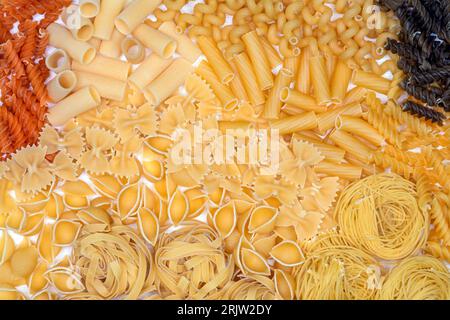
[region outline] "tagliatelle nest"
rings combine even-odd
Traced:
[[[177,299],[208,299],[216,298],[221,295],[221,290],[232,280],[234,269],[234,263],[231,257],[223,251],[223,245],[222,240],[219,236],[212,228],[205,224],[197,222],[183,225],[177,230],[172,233],[165,233],[160,239],[157,250],[155,254],[155,259],[157,279],[155,283],[161,297]]]
[[[74,246],[74,251],[72,259],[74,270],[79,274],[81,281],[86,289],[85,296],[100,297],[104,299],[122,298],[129,299],[136,299],[145,293],[151,291],[154,279],[154,270],[152,264],[152,257],[150,251],[143,240],[130,228],[119,223],[114,223],[109,232],[90,232],[95,228],[84,227],[77,241]]]

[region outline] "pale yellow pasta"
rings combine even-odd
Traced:
[[[310,70],[310,49],[306,47],[307,48],[303,48],[302,52],[301,52],[299,65],[297,75],[295,86],[296,89],[301,92],[308,95],[310,94],[311,81]]]
[[[110,40],[113,33],[114,27],[114,22],[115,18],[119,15],[128,0],[109,0],[107,1],[101,1],[100,10],[94,21],[94,26],[95,30],[94,32],[94,36],[105,41]]]
[[[280,96],[282,89],[289,85],[292,80],[293,74],[290,70],[285,69],[281,69],[276,77],[274,85],[271,89],[268,97],[266,101],[265,109],[263,114],[266,119],[277,119],[279,118],[282,102]]]
[[[245,87],[236,67],[234,61],[229,61],[229,63],[234,72],[234,76],[233,80],[229,83],[232,93],[241,101],[249,101],[249,100]]]
[[[137,69],[133,71],[129,78],[129,82],[138,89],[142,90],[152,82],[158,76],[170,65],[172,61],[168,59],[164,59],[160,57],[156,54],[152,54],[141,63]]]
[[[177,42],[173,38],[162,32],[156,29],[150,27],[145,24],[141,24],[133,31],[133,35],[146,47],[151,49],[153,53],[158,54],[161,58],[167,59],[171,57],[174,53],[177,47]]]
[[[314,56],[310,58],[310,75],[311,79],[314,89],[315,96],[317,104],[322,105],[328,105],[331,101],[331,93],[329,85],[329,80],[327,74],[325,62],[323,57],[319,56]]]
[[[54,73],[59,73],[66,70],[70,68],[71,62],[69,57],[65,51],[61,49],[56,49],[46,57],[46,60],[45,60],[47,68],[51,71],[56,72]]]
[[[201,77],[208,83],[215,94],[222,104],[223,110],[233,110],[238,104],[238,100],[234,97],[233,93],[228,86],[224,85],[218,78],[211,67],[206,61],[202,61],[196,70],[196,73]]]
[[[256,75],[259,86],[263,91],[270,89],[273,85],[273,75],[271,69],[271,67],[262,44],[259,37],[255,31],[252,31],[241,37],[245,45],[247,53],[249,57]]]
[[[243,84],[251,103],[257,106],[263,104],[265,101],[265,97],[257,82],[257,77],[253,70],[251,63],[246,53],[242,53],[235,56],[233,60],[236,66],[238,72],[242,80]]]
[[[74,72],[70,70],[66,70],[56,75],[56,77],[49,82],[47,86],[48,94],[49,97],[52,102],[57,102],[63,99],[72,92],[75,88],[77,84],[77,78]]]
[[[166,21],[160,25],[158,29],[165,34],[169,36],[174,39],[177,43],[177,47],[176,51],[182,56],[189,61],[193,63],[197,61],[202,54],[201,50],[188,38],[185,34],[177,32],[176,25],[173,21]]]
[[[328,160],[324,160],[314,167],[316,172],[332,176],[336,176],[343,179],[353,180],[357,180],[361,178],[363,169],[361,167],[349,164],[339,163],[339,164],[332,162]]]
[[[93,36],[94,32],[94,26],[91,20],[86,18],[81,17],[79,25],[77,25],[77,28],[71,29],[70,29],[72,33],[74,38],[77,40],[86,42],[90,40]]]
[[[91,87],[85,87],[64,99],[50,109],[48,113],[48,119],[50,123],[54,126],[59,126],[64,124],[71,119],[78,115],[96,107],[100,105],[101,99],[99,94],[95,88]]]
[[[304,130],[309,130],[317,128],[317,116],[313,111],[294,116],[290,116],[279,120],[272,121],[270,124],[270,128],[273,130],[278,130],[281,135],[293,133]]]
[[[100,50],[100,45],[101,47],[102,40],[97,38],[92,37],[88,42],[90,45],[98,51]]]
[[[227,84],[234,79],[234,74],[230,66],[225,59],[217,47],[213,40],[204,36],[197,37],[197,42],[204,55],[205,55],[218,78],[223,84]]]
[[[122,40],[121,45],[121,50],[122,52],[125,56],[128,62],[130,62],[133,64],[139,64],[145,59],[146,53],[144,46],[138,41],[136,39],[132,38],[126,38]]]
[[[341,60],[339,60],[336,65],[333,75],[332,75],[330,84],[331,88],[331,97],[334,102],[338,103],[342,103],[345,99],[350,81],[352,76],[353,70],[349,68],[345,62]]]
[[[161,4],[162,0],[134,0],[117,16],[114,22],[117,29],[122,33],[126,35],[131,34],[140,24],[144,22],[145,18],[149,15]]]
[[[390,81],[376,74],[367,72],[360,70],[356,70],[353,76],[352,82],[357,86],[361,87],[375,91],[379,93],[386,94],[390,91]]]
[[[387,144],[383,136],[378,133],[379,132],[364,120],[359,118],[343,115],[339,115],[336,120],[336,129],[345,131],[349,133],[353,133],[363,138],[377,146],[383,146]]]
[[[154,105],[158,105],[167,98],[182,85],[188,76],[193,70],[193,66],[190,62],[183,58],[178,58],[180,59],[175,60],[171,65],[144,89],[144,94],[146,98],[150,103]]]
[[[123,101],[125,97],[126,91],[126,82],[92,73],[79,71],[75,71],[77,82],[76,90],[89,86],[94,87],[102,98],[108,99],[116,101]]]
[[[335,130],[329,137],[335,144],[347,152],[352,155],[357,159],[365,163],[369,163],[371,159],[371,154],[372,152],[370,148],[350,134],[340,130]]]
[[[261,37],[260,39],[265,51],[265,53],[269,61],[271,68],[273,69],[277,67],[283,63],[282,59],[277,51],[272,45],[265,37]]]
[[[65,50],[71,58],[78,62],[82,64],[88,64],[93,61],[96,55],[96,50],[89,44],[85,42],[74,39],[71,33],[67,29],[60,25],[53,22],[47,29],[49,36],[49,44],[55,47]]]
[[[343,102],[344,105],[350,104],[350,103],[362,101],[366,97],[367,93],[367,89],[365,88],[360,87],[356,87],[348,91],[348,92]]]
[[[99,14],[100,10],[100,0],[80,0],[79,5],[80,15],[86,18],[93,18],[97,16]]]
[[[118,31],[119,30],[114,29],[109,40],[103,40],[101,43],[99,51],[100,54],[106,57],[118,59],[122,54],[121,48],[121,44],[125,37],[125,35],[124,35]]]
[[[287,104],[287,105],[307,111],[312,111],[320,113],[327,111],[327,107],[318,105],[313,97],[307,95],[299,91],[285,87],[280,92],[280,97],[281,101]]]
[[[111,78],[122,81],[127,81],[132,69],[131,63],[125,62],[121,60],[117,59],[110,58],[99,55],[89,64],[82,64],[76,61],[72,61],[72,69],[76,71],[88,72]]]
[[[335,108],[323,113],[318,114],[318,128],[320,132],[324,132],[334,127],[336,118],[340,115],[347,115],[351,116],[360,117],[363,113],[363,111],[360,103],[352,103],[347,105],[340,107]]]

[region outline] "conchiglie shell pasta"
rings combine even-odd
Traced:
[[[285,271],[278,269],[274,271],[274,279],[275,289],[276,291],[283,299],[288,300],[293,300],[295,297],[295,278],[289,273]]]
[[[218,188],[208,194],[210,201],[214,204],[212,205],[218,206],[222,203],[225,196],[226,192],[223,188]]]
[[[250,233],[269,233],[274,230],[275,225],[275,221],[278,212],[276,208],[265,206],[261,206],[253,209],[250,218],[249,222],[248,229]]]
[[[6,230],[0,230],[0,265],[1,265],[8,260],[12,255],[15,249],[15,245],[13,240]]]
[[[186,190],[185,193],[188,199],[189,205],[189,215],[188,213],[189,218],[194,218],[200,215],[204,210],[208,199],[207,195],[202,192],[201,189],[197,188]]]
[[[236,209],[233,200],[227,204],[218,208],[215,212],[213,218],[214,227],[218,230],[222,237],[223,238],[227,238],[233,231],[236,227],[237,219]]]
[[[98,206],[90,206],[92,207],[82,210],[80,210],[77,214],[78,217],[82,223],[87,224],[103,224],[109,226],[111,222],[111,218],[107,212],[106,211],[106,210]]]
[[[267,262],[260,254],[253,250],[245,248],[243,248],[241,253],[242,257],[242,265],[246,273],[254,274],[259,275],[270,275],[270,268]]]
[[[176,191],[176,186],[173,182],[170,176],[165,176],[163,179],[154,183],[155,190],[159,196],[162,200],[167,201],[171,198],[172,194]]]
[[[169,202],[168,209],[168,214],[170,219],[174,225],[177,225],[184,221],[189,211],[189,203],[186,194],[179,189],[177,189],[173,194]]]
[[[141,234],[147,242],[154,246],[158,238],[159,232],[159,223],[158,219],[154,213],[150,210],[145,208],[141,208],[138,213],[138,227]]]
[[[39,193],[36,195],[31,199],[26,201],[19,204],[21,208],[22,208],[28,213],[36,213],[42,211],[46,204],[49,199],[48,195],[47,195],[43,193]]]
[[[37,250],[33,247],[29,247],[16,250],[12,256],[10,261],[11,265],[12,272],[18,277],[27,278],[32,273],[36,266],[38,262],[38,254]]]
[[[164,176],[164,163],[160,156],[151,150],[148,146],[144,146],[144,155],[142,165],[143,170],[143,174],[149,181],[153,182],[160,181]]]
[[[46,272],[47,281],[54,286],[60,293],[65,294],[70,294],[80,292],[84,290],[84,286],[81,281],[80,277],[75,273],[71,269],[62,267],[56,267]]]
[[[292,241],[286,240],[273,247],[270,253],[271,257],[279,263],[284,266],[291,267],[296,266],[302,263],[305,259],[302,251],[298,244]]]
[[[21,235],[26,236],[33,236],[39,233],[41,230],[43,226],[45,218],[45,215],[42,211],[41,213],[37,213],[33,214],[27,216],[22,227],[21,234]]]
[[[121,189],[121,185],[119,181],[114,177],[110,175],[94,175],[96,176],[91,176],[91,180],[95,187],[97,192],[106,197],[113,199],[117,198],[117,196]]]
[[[77,237],[81,229],[81,224],[75,221],[67,220],[59,220],[54,224],[53,231],[53,244],[56,246],[69,246],[73,244]]]
[[[14,286],[19,286],[27,284],[24,278],[17,276],[13,273],[10,261],[7,261],[7,262],[0,265],[0,287],[2,283],[3,284],[6,284]]]
[[[53,246],[52,242],[53,226],[51,225],[45,225],[42,229],[37,241],[37,247],[39,254],[40,257],[44,260],[49,263],[52,263],[54,259],[59,252],[61,248]]]
[[[59,194],[53,193],[51,196],[44,209],[44,213],[46,217],[54,219],[57,219],[62,213],[64,209],[64,204],[63,199]]]
[[[20,294],[13,286],[3,284],[1,285],[0,286],[0,300],[20,300],[21,295]]]
[[[5,224],[8,229],[11,229],[17,232],[20,232],[25,224],[26,214],[24,210],[19,208],[11,212],[8,216]]]
[[[46,274],[48,268],[48,264],[46,262],[42,261],[35,267],[35,268],[30,277],[28,281],[28,286],[29,288],[31,293],[35,293],[45,289],[48,285],[48,281],[46,277],[45,276],[45,272]]]
[[[252,239],[252,243],[256,251],[262,255],[266,258],[269,258],[270,252],[275,245],[278,236],[274,233],[273,233],[269,235],[267,234],[256,234],[254,239]]]
[[[120,192],[118,196],[117,205],[117,211],[121,219],[124,220],[137,213],[138,209],[141,204],[142,196],[142,186],[138,183],[137,183],[124,187]]]
[[[145,143],[150,149],[158,154],[165,155],[168,151],[171,146],[172,146],[173,142],[169,136],[163,135],[156,135],[156,136],[148,138]]]

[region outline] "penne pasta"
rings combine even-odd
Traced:
[[[361,178],[363,169],[361,167],[349,164],[345,164],[339,163],[339,164],[326,160],[319,162],[315,168],[315,171],[318,173],[324,174],[332,176],[336,176],[343,179],[352,180],[357,180]]]
[[[289,134],[304,130],[311,130],[317,128],[317,117],[314,112],[308,112],[303,114],[295,116],[291,116],[278,120],[272,121],[270,124],[270,128],[273,130],[279,130],[279,135]]]
[[[352,89],[347,93],[343,102],[344,105],[350,104],[355,102],[359,102],[365,99],[365,98],[367,94],[367,89],[365,88],[360,87],[356,87]]]
[[[306,111],[313,111],[317,113],[322,113],[327,111],[327,107],[318,105],[315,99],[299,91],[293,90],[286,87],[280,91],[280,100],[290,106]]]
[[[265,52],[264,48],[256,31],[252,31],[243,35],[242,39],[245,45],[246,51],[249,57],[256,75],[259,86],[263,91],[270,89],[274,84],[273,80],[273,76],[270,64]]]
[[[211,67],[206,61],[202,61],[196,70],[196,73],[208,83],[222,104],[223,110],[233,110],[238,104],[238,100],[234,97],[233,93],[228,86],[224,85],[218,78],[214,72]]]
[[[344,106],[338,107],[331,109],[326,112],[318,114],[318,127],[319,131],[323,133],[330,129],[334,127],[336,119],[339,115],[346,115],[350,116],[359,117],[363,114],[363,111],[360,103],[355,102]]]
[[[359,140],[350,134],[340,130],[335,130],[328,138],[338,146],[350,154],[351,154],[357,159],[365,163],[369,163],[371,160],[371,149]]]
[[[224,58],[222,54],[217,47],[213,40],[204,36],[197,37],[197,42],[204,55],[205,55],[218,78],[223,84],[227,84],[234,79],[234,74],[230,66]]]
[[[353,70],[349,68],[345,62],[340,59],[337,63],[331,78],[330,87],[331,85],[331,97],[333,101],[338,104],[342,103],[346,97],[349,84],[352,76]]]
[[[265,37],[261,37],[260,39],[265,53],[270,64],[272,70],[283,64],[283,62],[279,54],[275,48],[272,45]]]
[[[304,94],[309,95],[311,90],[311,86],[310,65],[310,51],[308,47],[302,49],[300,56],[299,64],[295,86],[296,90]]]
[[[336,129],[346,131],[344,132],[352,133],[361,137],[377,146],[383,146],[387,144],[383,136],[379,134],[377,130],[364,120],[359,118],[343,115],[341,115],[336,118]]]
[[[246,53],[242,53],[234,56],[233,61],[235,64],[238,72],[242,80],[243,84],[251,103],[257,106],[262,105],[265,101],[265,97],[263,93],[258,84],[256,75],[253,70],[251,63]]]
[[[264,112],[263,114],[266,119],[277,119],[279,118],[282,102],[280,98],[281,90],[290,84],[291,80],[292,80],[293,74],[290,70],[285,69],[281,69],[276,77],[274,85],[272,88],[266,101]]]
[[[323,57],[319,56],[314,56],[310,58],[310,75],[312,83],[317,105],[328,105],[331,101],[331,95],[325,62]]]
[[[372,90],[382,94],[387,94],[390,89],[390,81],[376,74],[367,72],[360,70],[356,70],[353,76],[352,82],[357,86]]]

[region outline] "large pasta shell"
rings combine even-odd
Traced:
[[[25,279],[16,275],[13,273],[10,261],[8,261],[0,265],[0,287],[2,283],[3,284],[6,284],[11,285],[15,287],[18,286],[25,285],[26,283]]]
[[[268,233],[272,232],[275,226],[275,221],[277,216],[278,210],[275,208],[267,206],[259,206],[261,207],[256,207],[252,210],[249,221],[248,229],[250,233]]]
[[[158,238],[159,232],[159,223],[158,219],[154,213],[150,210],[145,208],[140,208],[138,214],[138,227],[141,234],[145,240],[149,243],[154,246]]]
[[[7,216],[6,214],[0,214],[0,229],[5,228],[6,228],[6,224]]]
[[[26,278],[31,275],[36,266],[38,262],[38,253],[35,247],[28,247],[26,248],[22,248],[15,251],[10,260],[12,272],[19,277]]]
[[[153,182],[160,181],[164,177],[165,171],[164,162],[161,156],[153,151],[151,148],[144,144],[142,165],[143,169],[143,174],[149,181]]]
[[[61,189],[64,193],[64,194],[81,196],[86,197],[90,196],[95,195],[95,193],[89,185],[85,182],[81,180],[76,180],[78,181],[66,181],[62,187]]]
[[[58,219],[64,210],[64,203],[63,198],[59,195],[55,193],[53,193],[50,197],[44,209],[44,212],[46,216],[52,219]]]
[[[58,300],[58,296],[55,294],[46,290],[37,293],[31,297],[31,300],[42,301],[54,300]]]
[[[78,217],[83,224],[102,224],[106,225],[109,230],[109,227],[111,223],[111,218],[104,208],[100,207],[92,206],[88,208],[83,210],[80,210],[77,214]]]
[[[183,192],[178,188],[173,194],[169,202],[168,209],[168,213],[170,221],[176,226],[186,219],[187,215],[189,211],[189,202],[187,197],[184,192]]]
[[[97,192],[102,195],[111,199],[116,199],[119,192],[121,191],[122,187],[119,181],[114,177],[110,175],[92,175],[90,178],[95,187]]]
[[[11,229],[17,231],[15,232],[20,232],[22,229],[25,223],[26,218],[26,214],[24,210],[22,208],[18,208],[18,209],[11,212],[8,216],[5,224],[8,229]]]
[[[289,273],[285,271],[278,269],[276,269],[274,273],[274,279],[275,289],[276,291],[283,299],[288,300],[293,300],[295,297],[295,278]]]
[[[237,229],[236,229],[225,239],[224,240],[224,249],[226,253],[232,254],[237,246],[240,240],[241,235]]]
[[[243,272],[247,273],[259,275],[270,275],[271,271],[270,272],[270,267],[265,259],[257,252],[251,249],[243,248],[241,253],[242,257],[242,265],[244,269]]]
[[[226,193],[225,189],[221,188],[218,188],[208,194],[209,198],[213,205],[218,206],[220,206],[223,201],[225,197]]]
[[[21,299],[21,295],[13,286],[5,284],[0,284],[0,300],[19,300]]]
[[[169,200],[177,188],[170,176],[166,175],[163,179],[154,183],[155,190],[161,199],[165,201],[169,201]]]
[[[141,184],[138,183],[123,187],[118,196],[117,205],[117,212],[119,216],[122,220],[125,220],[136,214],[142,202],[142,188]]]
[[[62,267],[56,267],[46,272],[46,276],[49,283],[53,285],[60,293],[65,294],[69,294],[81,292],[85,289],[83,284],[79,276],[70,269]]]
[[[284,240],[288,240],[295,241],[297,240],[297,234],[295,228],[292,226],[285,226],[287,227],[281,226],[277,226],[274,230],[274,231],[278,236]]]
[[[26,236],[33,236],[39,233],[43,227],[45,218],[45,214],[41,212],[42,213],[37,213],[29,215],[26,218],[21,231],[21,235]]]
[[[0,265],[1,265],[7,261],[12,255],[15,249],[15,245],[13,240],[6,230],[4,229],[0,231]]]
[[[49,200],[49,196],[43,193],[37,193],[33,198],[19,204],[20,207],[24,209],[24,211],[28,213],[28,214],[32,213],[36,213],[42,211],[46,205],[47,201]]]
[[[208,200],[208,198],[206,194],[199,188],[193,188],[185,191],[185,193],[188,199],[189,205],[189,211],[188,216],[192,219],[197,217],[202,214],[205,209],[206,204]]]
[[[272,258],[283,266],[292,267],[296,266],[304,262],[305,259],[302,250],[296,242],[287,240],[281,242],[272,248],[270,254]]]
[[[213,217],[213,221],[215,229],[219,232],[224,239],[228,237],[233,231],[236,227],[237,220],[236,209],[233,200],[227,204],[218,208],[215,212]]]
[[[81,223],[72,220],[66,219],[60,219],[54,224],[53,229],[52,241],[55,246],[61,247],[68,246],[72,245],[78,236],[81,229]]]
[[[60,247],[55,247],[52,242],[53,229],[53,225],[44,225],[39,235],[37,242],[37,246],[38,252],[40,257],[48,263],[51,264],[56,256],[60,251]]]
[[[256,234],[254,238],[252,239],[252,243],[256,251],[266,258],[269,258],[270,252],[273,247],[276,243],[277,238],[278,236],[274,233],[273,233],[269,235],[267,234]]]
[[[145,145],[149,148],[154,152],[158,154],[165,155],[168,151],[171,146],[172,146],[173,142],[170,136],[166,135],[159,134],[149,138],[145,141]]]
[[[45,276],[45,272],[46,274],[48,268],[48,264],[44,261],[41,261],[35,268],[28,280],[28,288],[29,286],[30,293],[35,293],[45,289],[48,285],[48,281],[46,277]]]

